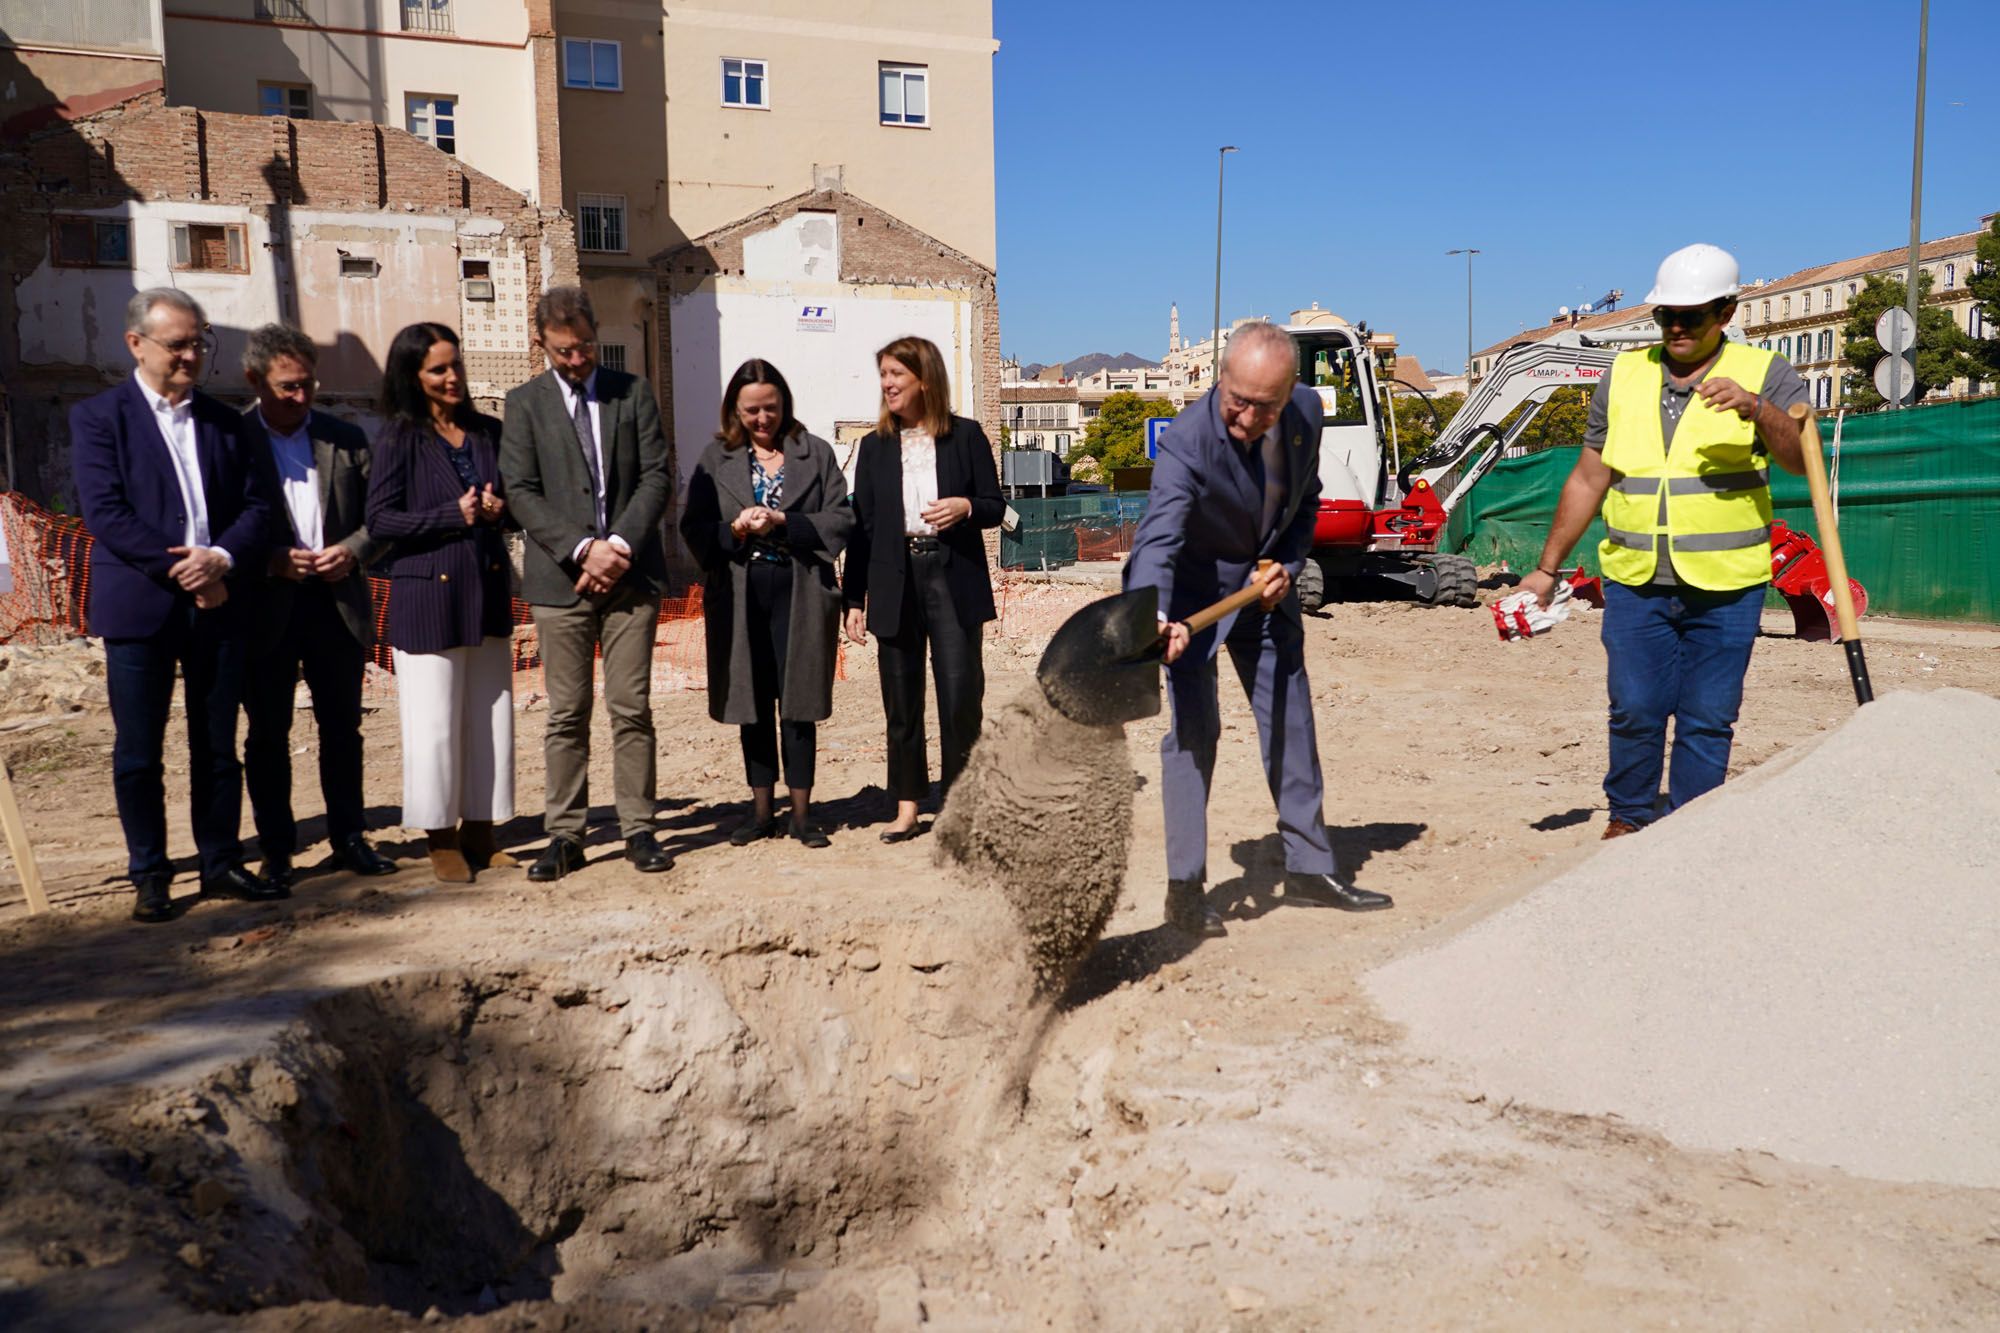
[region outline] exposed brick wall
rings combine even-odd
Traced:
[[[93,367],[20,365],[17,285],[48,260],[50,214],[114,206],[122,202],[181,200],[234,206],[278,224],[287,208],[439,216],[500,222],[498,235],[459,233],[463,255],[522,258],[529,292],[576,280],[577,256],[573,224],[559,207],[540,208],[526,197],[401,130],[369,123],[289,120],[168,107],[156,94],[27,137],[0,158],[0,204],[9,220],[0,237],[0,364],[14,412],[21,477],[7,480],[39,500],[59,499],[68,488],[64,415],[68,404],[106,386],[107,378]],[[482,368],[501,392],[542,369],[537,357],[513,350],[483,359]]]

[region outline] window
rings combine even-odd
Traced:
[[[172,267],[178,270],[248,273],[245,227],[237,224],[203,224],[187,223],[173,225],[173,250]]]
[[[339,257],[339,275],[344,278],[354,278],[371,279],[379,276],[380,262],[371,256],[357,256],[342,253]]]
[[[607,369],[623,372],[627,369],[627,346],[621,343],[599,343],[598,348],[598,364]]]
[[[1778,351],[1780,356],[1789,360],[1792,356],[1792,339],[1788,336],[1778,339]]]
[[[402,30],[408,32],[424,32],[449,34],[454,31],[451,6],[451,0],[401,0]]]
[[[1944,267],[1944,287],[1951,288],[1955,286],[1956,276],[1956,263],[1947,263]]]
[[[880,64],[880,120],[882,124],[922,127],[928,126],[927,66],[885,63]]]
[[[411,134],[448,153],[456,153],[456,97],[448,95],[409,94],[406,99],[406,127]]]
[[[1760,342],[1759,346],[1763,350],[1772,350],[1772,343],[1770,339],[1766,338]]]
[[[279,116],[300,119],[312,119],[311,89],[309,85],[260,82],[258,86],[259,114],[265,116]]]
[[[564,86],[569,88],[622,91],[621,43],[617,41],[575,38],[566,38],[563,43],[564,55]]]
[[[311,22],[310,16],[307,11],[305,0],[256,0],[254,14],[257,19],[296,22]]]
[[[1791,298],[1787,296],[1781,299],[1781,318],[1788,319],[1791,317]]]
[[[1823,308],[1828,311],[1834,310],[1834,290],[1831,286],[1823,288],[1822,292],[1823,304]]]
[[[1762,302],[1761,317],[1762,321],[1768,323],[1771,319],[1771,302],[1767,299]]]
[[[1824,330],[1818,336],[1818,359],[1822,361],[1830,361],[1833,357],[1833,334],[1831,330]]]
[[[1983,316],[1981,306],[1975,304],[1968,312],[1967,321],[1968,333],[1975,338],[1983,337]]]
[[[130,268],[130,223],[122,219],[103,219],[58,217],[52,219],[51,260],[56,267],[87,267]]]
[[[1847,296],[1851,299],[1857,294],[1858,288],[1858,284],[1851,282],[1847,284]]]
[[[626,200],[624,196],[578,194],[577,202],[578,242],[580,251],[621,252],[626,251]]]
[[[1812,293],[1808,290],[1802,294],[1802,312],[1809,315],[1812,311]]]
[[[722,62],[722,105],[727,106],[761,108],[769,109],[769,97],[767,65],[764,60],[725,58]]]

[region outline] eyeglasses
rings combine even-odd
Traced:
[[[1250,399],[1237,394],[1232,387],[1223,386],[1223,406],[1226,413],[1234,416],[1248,411],[1259,416],[1269,415],[1281,410],[1282,402]]]
[[[1687,328],[1700,328],[1714,320],[1729,303],[1725,300],[1690,308],[1655,307],[1652,313],[1656,325],[1663,329],[1678,327]]]
[[[211,338],[205,334],[190,338],[167,342],[142,332],[140,337],[155,344],[175,357],[181,357],[196,353],[207,354],[211,346]]]
[[[319,383],[315,378],[305,380],[267,381],[268,387],[275,392],[284,395],[300,394],[317,390]]]

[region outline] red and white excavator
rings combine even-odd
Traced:
[[[1572,329],[1504,351],[1433,443],[1399,468],[1392,416],[1385,425],[1379,361],[1362,331],[1341,324],[1289,327],[1299,351],[1299,380],[1320,394],[1324,417],[1320,461],[1322,489],[1311,557],[1297,582],[1302,605],[1310,611],[1324,604],[1330,591],[1376,578],[1407,586],[1417,601],[1435,605],[1470,606],[1476,603],[1477,570],[1471,558],[1439,550],[1446,523],[1471,490],[1521,436],[1559,388],[1595,388],[1622,349],[1653,342],[1652,335],[1587,333]],[[1800,638],[1828,638],[1831,600],[1823,563],[1810,537],[1791,528],[1774,534],[1774,582],[1793,609]],[[1857,606],[1866,595],[1854,584]]]

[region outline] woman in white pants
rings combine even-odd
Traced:
[[[500,423],[470,407],[457,335],[444,325],[412,324],[397,334],[386,359],[382,406],[386,422],[374,442],[366,525],[372,535],[393,542],[393,554],[383,565],[391,580],[385,630],[398,683],[404,772],[403,824],[425,828],[435,874],[443,882],[471,882],[475,870],[516,864],[496,846],[494,826],[513,815],[514,769],[509,562],[501,531],[508,515],[496,460]]]

